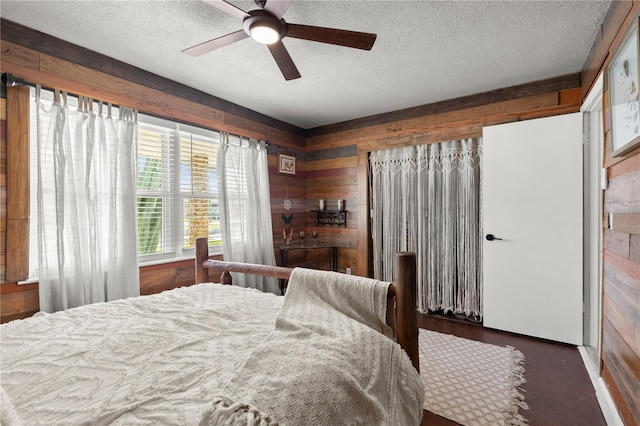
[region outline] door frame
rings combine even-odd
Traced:
[[[603,163],[604,136],[602,132],[604,124],[602,115],[603,107],[603,74],[601,73],[590,90],[581,107],[583,115],[583,150],[584,218],[584,252],[583,293],[584,297],[583,316],[583,346],[590,364],[586,367],[593,369],[599,377],[602,367],[602,315],[603,269],[602,263],[603,249],[603,191],[606,184]],[[601,116],[600,133],[597,140],[592,140],[589,114],[593,111],[600,111]],[[597,346],[591,345],[589,339],[593,325],[597,330]],[[597,300],[592,300],[593,285],[596,289]],[[595,208],[591,208],[592,202],[597,199],[597,204]],[[595,308],[596,319],[592,318],[591,313]]]

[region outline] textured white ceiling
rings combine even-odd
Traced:
[[[365,51],[288,38],[283,41],[302,75],[301,79],[285,81],[266,47],[247,39],[195,58],[181,53],[182,49],[242,28],[241,21],[202,1],[0,1],[0,15],[4,18],[52,35],[302,128],[309,128],[459,97],[581,71],[611,1],[295,1],[284,17],[287,22],[376,33],[378,37],[372,51]],[[244,10],[256,8],[254,1],[230,1]]]

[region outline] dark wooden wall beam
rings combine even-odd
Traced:
[[[390,112],[334,124],[308,129],[306,133],[307,137],[317,136],[368,127],[384,123],[404,120],[476,107],[526,97],[577,88],[581,86],[580,73],[571,74],[495,90],[473,95],[458,98]]]
[[[0,26],[3,40],[25,47],[101,72],[139,84],[210,107],[259,123],[300,136],[304,136],[304,130],[298,127],[267,116],[257,112],[203,92],[182,84],[156,75],[120,61],[19,24],[0,18]]]

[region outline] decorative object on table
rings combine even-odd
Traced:
[[[344,211],[332,210],[316,210],[317,219],[316,226],[324,226],[328,225],[331,226],[346,227],[347,221],[347,212],[343,210]]]
[[[640,145],[639,75],[639,59],[638,52],[639,44],[638,37],[639,27],[638,22],[639,18],[635,18],[635,22],[631,26],[606,69],[609,99],[609,110],[611,126],[611,147],[613,156],[619,156],[631,150]]]
[[[325,200],[323,199],[319,199],[319,210],[324,210],[325,208]]]
[[[317,230],[313,230],[315,231],[312,231],[312,236],[314,240],[314,247],[317,246],[317,239],[319,235]]]
[[[513,425],[524,426],[527,422],[518,411],[529,409],[519,388],[524,382],[524,355],[514,348],[483,343],[433,331],[419,329],[419,340],[420,375],[425,387],[424,409],[436,414],[464,425],[490,426],[497,425]]]
[[[283,225],[283,238],[287,245],[289,245],[292,239],[292,229],[293,213],[291,213],[287,216],[284,212],[282,215]]]
[[[339,201],[338,199],[338,211],[342,211],[344,210],[344,206],[345,206],[344,200],[340,199]]]
[[[279,153],[278,156],[278,174],[284,174],[291,175],[295,176],[296,172],[296,158],[297,157]]]
[[[299,236],[301,240],[301,246],[304,247],[305,232],[304,231],[300,231],[299,234]]]
[[[290,198],[289,200],[288,186],[287,184],[287,194],[285,199],[283,203],[284,209],[287,211],[291,209],[292,204]]]

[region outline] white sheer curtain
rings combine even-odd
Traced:
[[[440,310],[478,317],[482,316],[482,289],[480,207],[480,183],[481,139],[462,140],[373,152],[370,157],[371,175],[371,194],[373,211],[372,232],[374,251],[374,274],[377,279],[393,280],[393,255],[400,250],[417,252],[418,308],[421,312]]]
[[[77,107],[68,106],[66,93],[57,91],[52,105],[42,102],[38,86],[36,99],[37,117],[37,204],[39,257],[38,261],[40,309],[46,312],[53,312],[90,303],[106,301],[139,295],[139,272],[137,262],[136,208],[136,111],[120,107],[118,121],[111,117],[111,105],[96,104],[91,99],[79,97]],[[92,111],[95,104],[98,111]]]
[[[276,265],[273,243],[267,152],[265,142],[235,137],[222,131],[220,148],[218,152],[217,165],[220,211],[220,217],[224,259],[228,261]],[[234,285],[256,288],[263,291],[279,294],[276,278],[239,274],[234,277]]]

